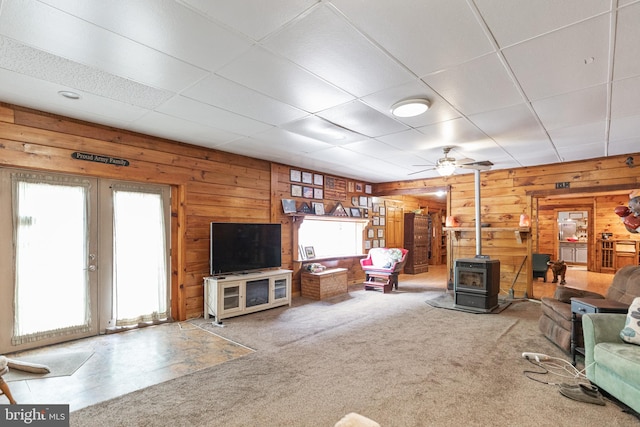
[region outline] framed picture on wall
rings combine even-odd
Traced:
[[[371,194],[372,192],[372,186],[368,184],[364,186],[364,190],[366,194]]]
[[[304,198],[313,198],[313,188],[311,187],[303,187],[303,193],[302,193]]]
[[[294,197],[302,197],[302,187],[301,185],[293,184],[291,186],[291,196]]]
[[[290,172],[290,181],[295,182],[300,182],[301,180],[301,171],[293,169],[291,169]]]
[[[367,237],[371,239],[372,239],[376,236],[374,234],[374,229],[371,229],[371,228],[367,230]]]
[[[351,208],[350,209],[351,217],[361,217],[361,213],[359,208],[355,208],[353,207]]]
[[[312,173],[308,172],[302,172],[302,181],[303,183],[312,184],[313,182],[313,177]]]
[[[379,238],[383,238],[384,236],[384,229],[381,228],[377,230],[377,237]]]
[[[315,214],[318,215],[323,215],[325,214],[324,205],[323,203],[317,202],[313,202],[312,204],[312,208]]]
[[[322,186],[323,184],[324,178],[323,180],[323,175],[319,174],[314,174],[314,179],[313,184],[316,185]]]
[[[319,188],[314,188],[314,196],[312,196],[316,199],[323,199],[323,189]]]

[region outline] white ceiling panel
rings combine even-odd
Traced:
[[[228,142],[241,138],[241,135],[234,134],[191,121],[160,113],[152,112],[132,123],[127,129],[145,134],[166,138],[211,148],[220,146]]]
[[[176,0],[179,2],[189,6],[201,12],[212,19],[228,27],[239,31],[254,40],[258,41],[296,18],[306,10],[314,5],[319,3],[318,0],[278,0],[277,2],[260,0],[229,1],[225,0]]]
[[[431,87],[450,102],[462,114],[469,115],[498,109],[524,102],[523,99],[513,81],[497,55],[491,54],[460,65],[422,78]]]
[[[473,13],[464,0],[428,0],[405,2],[400,6],[395,2],[384,0],[363,1],[335,0],[331,2],[352,22],[367,35],[377,41],[382,47],[408,67],[416,75],[420,76],[464,62],[493,51],[493,47]]]
[[[269,129],[271,126],[267,124],[224,110],[180,96],[176,96],[159,107],[157,111],[171,116],[180,118],[198,123],[225,131],[248,136]]]
[[[617,31],[615,51],[615,58],[616,62],[614,70],[614,80],[626,78],[640,74],[640,55],[638,55],[638,46],[640,46],[640,2],[620,9],[617,16]]]
[[[554,0],[510,0],[506,1],[486,0],[474,0],[474,1],[488,25],[499,46],[503,48],[581,21],[609,11],[611,2],[600,0],[564,0],[560,1]]]
[[[108,2],[53,0],[2,0],[0,11],[0,101],[147,134],[371,182],[391,181],[435,176],[434,171],[408,176],[417,164],[432,164],[443,155],[442,148],[451,145],[454,157],[493,161],[495,170],[638,152],[640,129],[640,24],[640,0],[509,0],[433,0],[393,2],[386,0],[281,0],[277,2],[205,0],[115,0]],[[428,98],[432,108],[415,118],[399,118],[390,113],[391,104],[411,97]],[[81,100],[73,101],[58,96],[60,89],[78,92]]]
[[[623,80],[615,81],[612,84],[611,117],[623,117],[633,115],[640,115],[640,76]]]
[[[254,48],[236,60],[221,69],[218,74],[228,79],[251,88],[286,103],[309,112],[317,112],[354,99],[351,95],[320,79],[295,64],[274,55],[261,48]]]
[[[60,10],[80,18],[97,26],[141,43],[160,52],[164,52],[174,57],[207,70],[214,70],[249,48],[252,43],[244,37],[230,32],[203,16],[171,0],[110,0],[106,2],[96,2],[57,0],[39,0]]]
[[[609,43],[609,27],[610,19],[608,15],[603,15],[527,41],[505,49],[504,54],[528,98],[535,100],[573,91],[605,83],[608,77]]]
[[[603,85],[593,87],[532,102],[532,104],[535,110],[547,130],[572,126],[590,122],[597,122],[602,121],[606,118],[607,112],[607,87]]]
[[[354,101],[322,111],[318,115],[335,124],[370,137],[376,137],[386,135],[403,131],[409,129],[405,125],[387,116],[359,101]]]
[[[226,79],[215,75],[210,75],[182,93],[186,97],[214,106],[273,125],[278,125],[307,116],[306,112]]]
[[[100,70],[158,88],[177,91],[189,86],[206,75],[205,71],[175,58],[170,55],[123,37],[59,10],[34,0],[3,1],[0,16],[0,26],[2,34],[30,46]]]
[[[319,7],[303,18],[268,39],[264,46],[302,66],[316,75],[356,96],[365,96],[385,87],[395,86],[410,81],[413,77],[410,73],[368,40],[327,7]],[[334,65],[343,64],[339,68]]]

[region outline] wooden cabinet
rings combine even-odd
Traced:
[[[404,248],[408,250],[407,258],[404,269],[404,272],[408,274],[417,274],[427,272],[431,250],[432,222],[430,216],[413,213],[406,213],[404,217]]]
[[[214,317],[217,323],[221,323],[222,319],[291,304],[291,285],[292,271],[279,269],[245,274],[232,274],[225,276],[213,276],[204,278],[204,318]]]
[[[597,271],[602,272],[614,272],[627,265],[640,265],[640,242],[633,240],[617,240],[599,239],[597,243],[598,254],[597,259],[598,263],[597,267]]]

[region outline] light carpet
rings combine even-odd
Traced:
[[[521,357],[523,351],[539,352],[558,357],[566,356],[538,332],[539,305],[532,302],[515,302],[498,315],[484,316],[430,307],[424,300],[439,294],[405,286],[389,294],[359,290],[322,302],[295,297],[293,307],[282,307],[226,320],[223,329],[201,319],[192,321],[227,338],[256,349],[256,353],[70,413],[71,426],[260,426],[331,427],[347,413],[357,412],[387,427],[458,426],[536,426],[581,425],[637,426],[637,420],[609,401],[603,406],[574,401],[561,395],[556,386],[530,380],[522,373],[532,365]],[[560,382],[558,378],[542,376],[543,380]]]
[[[40,364],[49,367],[50,373],[34,373],[22,371],[14,368],[7,373],[3,377],[7,382],[25,380],[65,376],[71,375],[85,363],[94,353],[90,351],[81,351],[77,352],[67,352],[56,354],[45,354],[11,358],[17,361],[21,361]]]

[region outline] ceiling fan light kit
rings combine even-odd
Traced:
[[[420,98],[416,98],[412,99],[407,99],[396,103],[392,105],[391,110],[392,114],[397,117],[401,117],[405,118],[418,116],[418,115],[422,114],[428,110],[430,106],[429,100]]]

